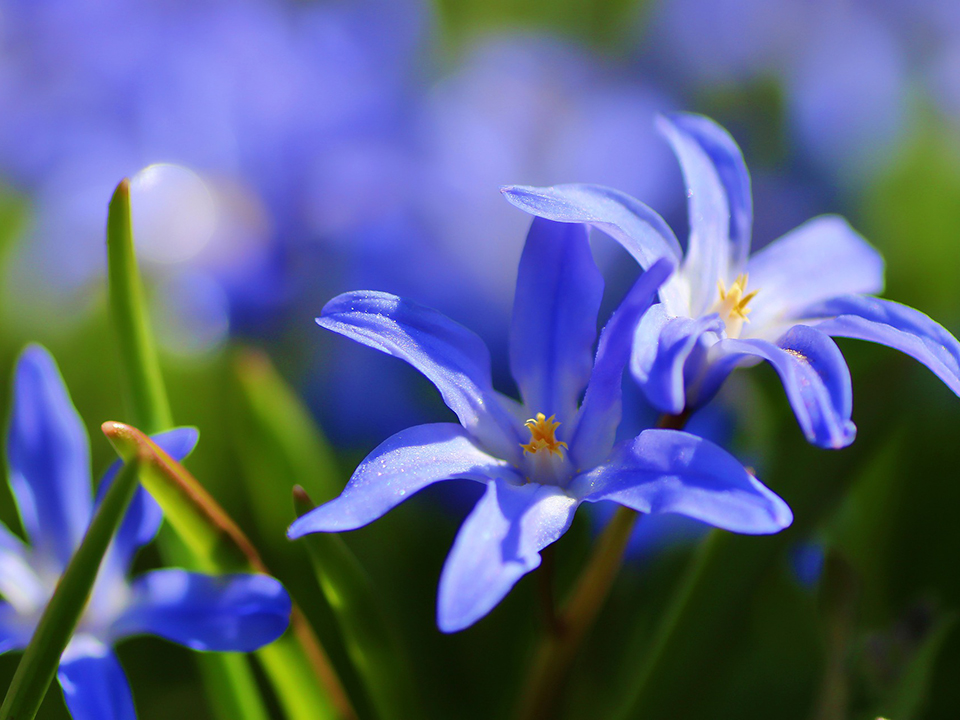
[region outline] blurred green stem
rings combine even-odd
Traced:
[[[712,531],[698,547],[693,560],[668,606],[668,609],[654,635],[639,675],[633,686],[633,706],[643,707],[645,691],[650,685],[650,681],[661,662],[667,648],[671,643],[677,627],[687,610],[691,600],[704,581],[704,571],[712,561],[718,536],[717,531]],[[636,717],[633,712],[617,717]]]
[[[302,539],[311,557],[320,586],[336,615],[351,659],[365,683],[381,720],[401,720],[423,717],[415,681],[397,632],[383,611],[380,598],[376,593],[365,570],[337,533],[313,533]],[[295,510],[298,517],[312,510],[314,505],[302,487],[296,485],[293,492]]]
[[[0,720],[32,720],[37,713],[56,672],[61,657],[85,608],[97,576],[101,562],[136,489],[140,459],[135,458],[126,464],[110,487],[89,526],[80,545],[71,559],[41,617],[32,638],[18,666],[0,710]]]
[[[848,710],[850,691],[849,664],[848,659],[855,631],[858,588],[855,570],[838,551],[831,549],[827,554],[820,583],[820,611],[825,635],[824,640],[826,654],[822,682],[811,720],[843,720],[848,717]]]

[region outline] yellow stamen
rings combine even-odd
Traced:
[[[548,419],[543,413],[537,413],[535,417],[526,421],[525,426],[531,431],[531,441],[527,444],[521,444],[525,452],[535,454],[544,450],[561,455],[560,447],[567,448],[567,443],[556,439],[555,434],[556,428],[562,423],[554,421],[555,415],[551,415]]]
[[[729,337],[739,337],[743,323],[749,322],[748,314],[752,311],[748,306],[751,300],[760,292],[756,290],[745,294],[748,278],[747,274],[741,274],[735,280],[728,291],[722,280],[718,280],[719,299],[710,312],[718,312],[725,323]]]

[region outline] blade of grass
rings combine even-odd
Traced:
[[[258,513],[265,533],[281,537],[290,520],[288,501],[278,508],[279,488],[262,479],[272,477],[307,488],[324,500],[337,496],[336,466],[323,434],[302,402],[261,352],[247,350],[237,354],[234,364],[240,399],[236,413],[245,430],[238,452],[255,472],[248,483],[252,499],[263,512]],[[361,679],[353,689],[358,710],[371,701],[378,717],[387,720],[423,716],[415,684],[399,640],[398,629],[390,624],[369,578],[357,559],[338,535],[314,535],[298,545],[306,548],[312,560],[321,589],[332,613],[338,636],[343,642],[348,667],[341,674],[346,678],[350,672]],[[314,507],[306,492],[301,489],[295,493],[295,505],[298,515]]]
[[[60,658],[70,639],[87,603],[103,558],[136,489],[140,458],[135,457],[128,461],[108,490],[83,539],[70,561],[42,615],[32,638],[18,666],[0,710],[1,720],[32,720],[36,715],[57,670]]]
[[[107,226],[108,279],[111,316],[115,328],[127,381],[126,387],[134,422],[151,434],[173,427],[173,420],[144,304],[142,285],[135,254],[131,214],[129,181],[125,179],[117,187],[109,204]]]

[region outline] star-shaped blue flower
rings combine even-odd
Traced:
[[[672,269],[668,261],[655,263],[637,282],[601,332],[595,356],[593,350],[604,282],[589,249],[586,227],[535,219],[528,235],[519,268],[510,338],[510,365],[523,399],[522,404],[497,393],[492,387],[489,352],[480,337],[433,310],[386,293],[365,291],[344,294],[328,302],[317,322],[322,326],[408,362],[432,381],[460,422],[419,425],[399,432],[380,445],[360,464],[341,495],[297,520],[287,532],[292,539],[308,533],[353,530],[369,523],[429,484],[462,478],[486,484],[486,491],[461,528],[441,574],[438,597],[438,626],[447,633],[464,629],[488,613],[523,575],[540,565],[540,551],[564,534],[579,503],[609,500],[645,513],[676,512],[740,533],[774,533],[792,521],[790,508],[723,449],[692,434],[653,428],[628,441],[614,444],[621,417],[622,374],[628,361],[635,325]]]
[[[129,580],[126,575],[137,551],[155,536],[163,519],[159,506],[141,487],[137,492],[103,561],[88,604],[59,664],[58,677],[70,714],[77,720],[131,720],[136,717],[130,688],[111,646],[127,636],[151,634],[200,650],[248,652],[279,638],[287,626],[292,602],[281,584],[270,576],[249,574],[216,577],[174,569],[155,570]],[[51,355],[35,344],[24,351],[16,365],[13,403],[6,448],[10,482],[29,545],[0,525],[0,653],[26,647],[58,580],[83,537],[96,506],[119,469],[119,462],[109,469],[100,484],[96,501],[92,494],[88,437]],[[176,460],[185,457],[195,445],[198,433],[190,428],[179,428],[154,437],[155,442]]]
[[[871,295],[882,291],[884,264],[880,255],[839,216],[815,217],[748,258],[753,210],[749,177],[740,150],[726,131],[707,117],[678,113],[658,123],[678,158],[685,179],[689,201],[690,234],[685,258],[673,232],[655,211],[619,191],[595,185],[575,184],[542,188],[514,186],[502,188],[509,202],[541,218],[595,226],[615,238],[645,269],[661,257],[676,263],[680,268],[660,289],[660,302],[645,313],[638,327],[630,368],[651,403],[662,411],[677,414],[706,404],[734,368],[767,360],[779,375],[802,430],[810,442],[826,447],[843,447],[854,441],[850,373],[833,337],[859,338],[894,347],[924,363],[958,395],[960,391],[960,344],[948,331],[917,310]]]

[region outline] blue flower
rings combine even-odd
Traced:
[[[662,257],[678,264],[680,269],[660,288],[660,301],[640,319],[630,368],[652,404],[663,412],[676,414],[702,406],[714,395],[733,368],[766,360],[778,372],[801,428],[810,442],[826,447],[843,447],[854,441],[850,372],[832,336],[870,340],[898,349],[925,364],[956,393],[960,394],[960,344],[948,331],[917,310],[870,295],[883,290],[883,258],[839,216],[816,216],[748,258],[752,218],[749,177],[739,147],[721,127],[703,116],[680,114],[661,119],[660,127],[681,163],[689,200],[690,234],[685,258],[672,231],[655,211],[619,191],[594,185],[563,185],[547,188],[507,187],[502,190],[511,203],[537,216],[561,222],[590,224],[613,236],[645,268]]]
[[[162,519],[160,508],[146,492],[139,488],[102,563],[88,605],[60,661],[58,676],[68,708],[75,719],[136,718],[130,688],[111,646],[127,636],[151,634],[200,650],[248,652],[279,638],[288,624],[291,602],[284,588],[272,577],[251,574],[216,577],[174,569],[153,570],[130,580],[126,576],[136,552],[156,535]],[[14,397],[6,448],[10,481],[29,546],[0,523],[0,652],[25,648],[62,572],[81,541],[97,505],[119,469],[119,462],[109,469],[100,484],[96,501],[91,492],[88,437],[51,356],[35,344],[23,352],[15,370]],[[194,428],[179,428],[154,437],[154,441],[177,460],[189,454],[198,439]]]
[[[463,524],[442,570],[438,596],[438,626],[445,632],[461,631],[488,613],[523,575],[540,565],[540,551],[564,534],[579,503],[609,500],[645,513],[676,512],[740,533],[775,533],[792,521],[790,508],[723,449],[690,433],[652,428],[615,446],[614,437],[621,418],[622,378],[637,321],[672,268],[667,261],[656,263],[637,281],[601,332],[595,357],[593,352],[603,280],[590,252],[585,226],[534,220],[520,261],[510,337],[510,365],[523,399],[522,405],[492,389],[489,352],[480,337],[433,310],[386,293],[363,291],[340,295],[327,304],[317,322],[324,327],[408,362],[432,381],[460,422],[418,425],[401,431],[381,444],[360,464],[341,495],[297,520],[287,532],[292,539],[308,533],[352,530],[370,523],[419,490],[440,480],[463,479],[486,484],[486,492]]]

